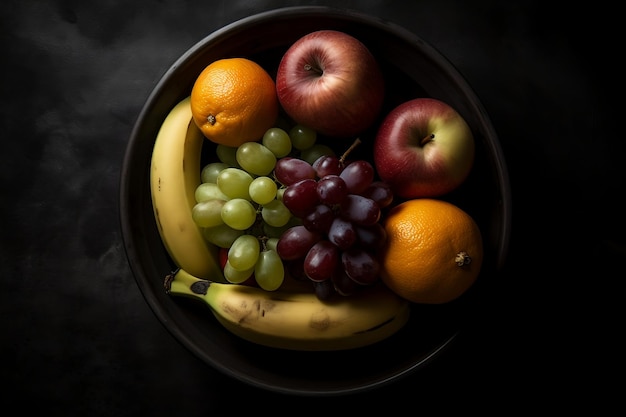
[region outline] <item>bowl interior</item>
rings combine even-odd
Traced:
[[[414,34],[396,25],[354,12],[324,7],[292,7],[258,14],[233,23],[209,35],[191,48],[172,65],[159,82],[145,103],[130,137],[122,169],[120,203],[121,226],[130,267],[146,300],[158,318],[177,340],[205,362],[228,375],[252,385],[279,392],[306,395],[351,393],[387,384],[426,365],[448,346],[471,318],[482,288],[494,280],[506,257],[510,228],[510,197],[506,165],[494,130],[482,105],[461,75],[445,57]],[[414,305],[411,320],[398,334],[378,344],[356,350],[333,352],[294,352],[266,348],[238,339],[220,326],[206,306],[166,295],[162,279],[175,267],[162,246],[152,213],[149,182],[149,170],[152,148],[161,123],[174,105],[189,94],[195,78],[208,63],[225,57],[244,56],[256,61],[274,75],[282,55],[293,42],[305,34],[318,29],[337,29],[351,34],[366,44],[380,63],[387,82],[384,114],[402,101],[423,96],[438,98],[450,104],[465,117],[475,136],[477,148],[475,165],[467,181],[457,190],[444,198],[457,204],[474,217],[484,234],[485,258],[481,274],[476,284],[458,300],[441,306]],[[212,154],[211,144],[206,144],[202,154]]]

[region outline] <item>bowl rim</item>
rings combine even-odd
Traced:
[[[149,94],[142,107],[133,126],[124,156],[121,170],[119,212],[125,249],[131,270],[145,300],[166,330],[197,357],[208,363],[223,374],[250,385],[260,388],[284,394],[309,395],[340,395],[361,392],[384,386],[403,378],[430,363],[453,343],[459,332],[453,334],[439,346],[421,360],[390,376],[370,381],[347,388],[305,389],[271,383],[251,376],[228,367],[208,355],[180,328],[172,325],[155,296],[148,291],[150,278],[135,266],[135,247],[127,231],[131,228],[132,220],[128,218],[128,202],[132,195],[128,179],[133,155],[133,144],[138,141],[139,129],[147,120],[165,86],[170,82],[171,75],[187,62],[202,51],[209,44],[245,27],[279,17],[284,18],[295,14],[312,16],[321,15],[332,18],[347,19],[356,23],[375,26],[379,29],[412,44],[418,44],[427,56],[439,65],[447,68],[462,93],[466,102],[471,104],[480,124],[486,128],[491,139],[484,144],[489,147],[488,152],[497,156],[494,160],[496,175],[500,185],[499,190],[501,194],[501,233],[497,247],[495,272],[499,271],[503,268],[508,250],[511,230],[511,195],[509,177],[504,156],[494,128],[482,103],[466,80],[453,63],[434,47],[426,42],[415,33],[393,22],[355,10],[326,6],[288,6],[264,11],[235,20],[210,33],[195,43],[173,62],[162,75]]]

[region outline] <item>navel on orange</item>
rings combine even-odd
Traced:
[[[247,58],[225,58],[210,63],[197,77],[191,91],[191,109],[194,122],[208,139],[218,144],[235,147],[247,142],[261,139],[266,130],[273,126],[278,116],[279,107],[274,80],[259,64]]]
[[[381,280],[393,291],[402,297],[412,302],[426,304],[442,304],[458,298],[476,281],[483,261],[483,243],[479,227],[470,215],[454,204],[436,199],[421,198],[406,201],[396,206],[389,211],[384,221],[384,226],[387,233],[387,241],[381,257]]]

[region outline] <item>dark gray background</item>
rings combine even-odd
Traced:
[[[499,403],[514,408],[537,409],[541,401],[556,409],[588,403],[607,404],[615,393],[608,386],[597,399],[590,394],[605,381],[590,374],[595,369],[623,381],[622,361],[603,363],[616,350],[624,319],[611,328],[611,320],[624,315],[623,265],[626,260],[624,205],[620,200],[625,188],[623,132],[614,135],[618,105],[608,103],[617,96],[601,87],[614,82],[617,68],[606,39],[598,36],[613,12],[596,21],[587,10],[551,10],[547,2],[434,0],[412,1],[162,1],[3,0],[0,4],[1,89],[0,130],[2,137],[0,228],[0,314],[2,406],[66,416],[204,416],[238,412],[339,412],[339,406],[359,416],[374,405],[418,414],[433,407],[441,411],[458,404],[466,411],[496,410]],[[504,271],[489,293],[478,319],[437,362],[396,384],[367,394],[330,398],[293,398],[261,390],[228,378],[196,359],[167,332],[145,303],[128,266],[118,220],[119,173],[128,138],[142,104],[163,73],[187,49],[214,30],[245,16],[274,8],[302,4],[330,5],[370,13],[408,28],[447,56],[473,87],[489,113],[505,152],[511,180],[514,209],[511,249]],[[595,36],[609,52],[600,54]]]

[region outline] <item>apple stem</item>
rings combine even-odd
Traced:
[[[428,142],[433,140],[435,136],[434,133],[432,133],[428,135],[421,140],[420,145],[421,146],[425,145]]]
[[[353,150],[358,146],[361,142],[360,138],[356,138],[354,142],[352,144],[342,155],[339,160],[341,164],[343,164],[345,160],[351,152]]]
[[[317,67],[316,67],[310,64],[305,64],[304,66],[304,70],[307,71],[313,71],[320,75],[324,72]]]

